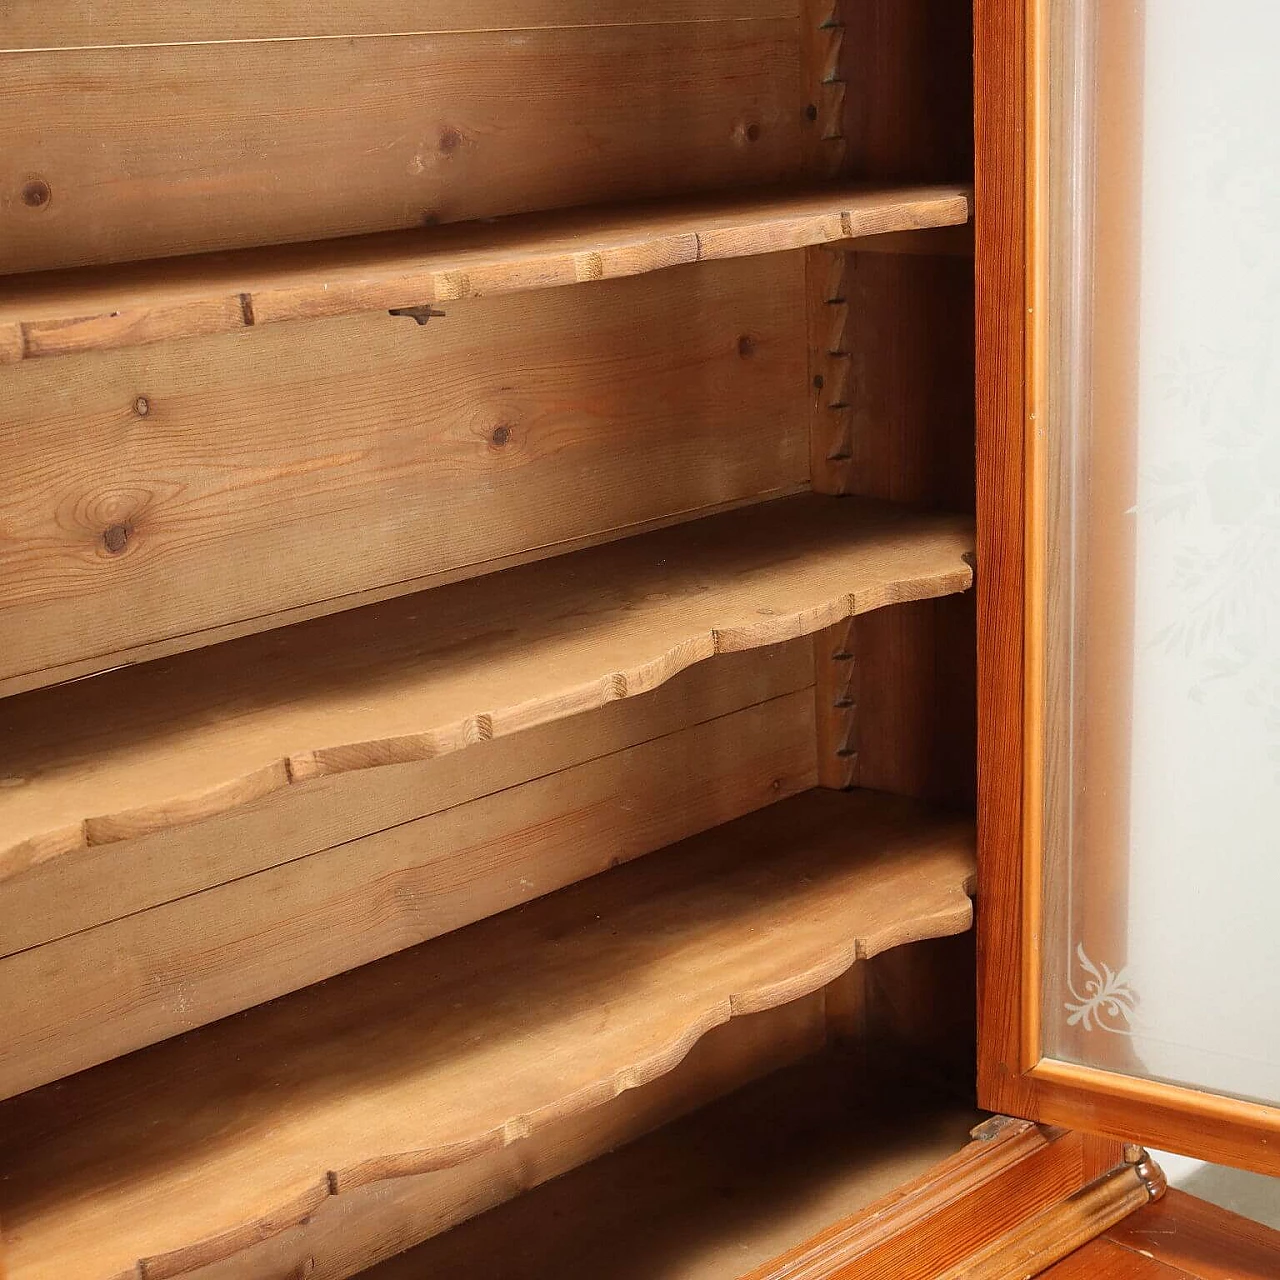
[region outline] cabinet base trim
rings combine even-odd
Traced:
[[[852,1218],[750,1274],[745,1280],[976,1280],[1027,1280],[1164,1192],[1164,1177],[1142,1149],[1125,1148],[1124,1162],[1096,1180],[1089,1138],[998,1115],[973,1131],[973,1141],[957,1155]]]

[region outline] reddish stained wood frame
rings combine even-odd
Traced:
[[[1036,296],[1037,160],[1042,124],[1043,16],[1049,0],[975,0],[975,114],[977,393],[979,676],[979,1099],[985,1108],[1280,1175],[1280,1110],[1043,1057],[1035,1014],[1039,1002],[1038,957],[1030,944],[1039,932],[1041,853],[1037,811],[1038,779],[1030,777],[1026,761],[1038,759],[1038,716],[1028,717],[1028,670],[1038,655],[1028,649],[1028,580],[1035,582],[1042,550],[1035,538],[1040,515],[1033,497],[1034,440],[1027,427],[1041,353],[1030,310]]]

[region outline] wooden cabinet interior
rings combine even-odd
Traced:
[[[762,1269],[896,1188],[965,1185],[971,1124],[974,693],[970,7],[955,0],[606,1],[291,5],[171,7],[142,0],[111,12],[68,0],[52,15],[21,2],[0,18],[0,90],[22,179],[0,202],[0,447],[6,499],[0,554],[0,1230],[8,1280],[382,1275],[551,1274],[579,1244],[598,1275],[731,1277]],[[1031,1155],[1067,1145],[1022,1128],[983,1148]],[[1075,1146],[1048,1197],[1094,1169]]]
[[[679,1063],[699,1037],[722,1022],[806,997],[888,947],[968,929],[973,862],[971,824],[875,793],[811,791],[542,899],[212,1027],[9,1102],[0,1121],[0,1158],[10,1175],[2,1200],[13,1267],[20,1277],[27,1259],[61,1259],[65,1274],[113,1276],[138,1263],[156,1275],[227,1256],[314,1213],[323,1199],[383,1180],[459,1166],[656,1079]],[[48,1143],[49,1130],[64,1129],[64,1142]]]

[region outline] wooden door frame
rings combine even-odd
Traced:
[[[1028,582],[1040,581],[1042,550],[1034,536],[1041,511],[1032,494],[1037,455],[1031,414],[1042,338],[1030,310],[1037,292],[1034,250],[1039,221],[1036,159],[1040,144],[1043,94],[1042,15],[1047,0],[975,0],[975,223],[978,429],[977,433],[979,669],[978,1075],[980,1104],[989,1109],[1280,1175],[1280,1109],[1044,1057],[1039,1032],[1039,929],[1042,875],[1037,782],[1027,764],[1041,753],[1039,717],[1027,717],[1029,673],[1040,657],[1028,648]]]

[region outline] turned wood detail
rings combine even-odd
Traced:
[[[1143,1148],[1134,1146],[1124,1148],[1125,1163],[1078,1191],[1020,1223],[1005,1234],[983,1245],[957,1266],[939,1275],[939,1280],[1024,1280],[1027,1276],[1036,1275],[1165,1193],[1166,1181],[1163,1173]]]
[[[1126,1145],[1124,1149],[1125,1162],[1132,1166],[1140,1181],[1146,1189],[1152,1202],[1160,1200],[1168,1189],[1167,1176],[1144,1147],[1133,1145]]]

